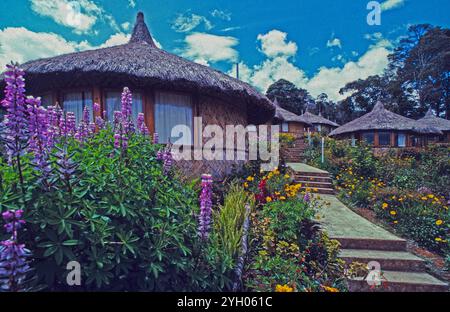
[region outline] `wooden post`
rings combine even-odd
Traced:
[[[144,97],[143,99],[144,105],[144,116],[145,122],[149,130],[149,132],[153,134],[155,131],[154,110],[154,93],[153,89],[143,93]]]
[[[321,142],[321,162],[324,163],[324,137],[322,137]]]
[[[375,147],[379,147],[379,142],[378,131],[374,131],[374,142],[373,146]]]

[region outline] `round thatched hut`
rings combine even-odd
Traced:
[[[145,116],[145,121],[151,133],[158,132],[161,143],[173,142],[178,139],[170,134],[174,125],[184,124],[191,128],[192,135],[184,144],[193,144],[195,140],[201,140],[202,130],[194,127],[194,117],[202,117],[202,128],[207,124],[220,125],[224,130],[226,125],[244,125],[265,123],[273,117],[275,109],[270,100],[246,83],[231,77],[209,67],[198,64],[162,50],[156,46],[144,20],[144,15],[140,12],[137,17],[131,38],[127,44],[111,47],[62,55],[28,62],[21,65],[26,73],[27,92],[36,96],[41,96],[44,105],[58,103],[66,111],[73,111],[79,120],[84,107],[88,106],[92,110],[93,103],[99,103],[108,118],[112,119],[114,111],[119,110],[121,89],[125,86],[129,87],[133,94],[133,115],[143,112]],[[213,174],[222,174],[231,167],[223,162],[205,164],[197,161],[186,165],[191,172],[209,171]]]
[[[306,128],[314,126],[302,117],[282,108],[278,103],[276,98],[273,103],[276,109],[275,111],[275,115],[272,120],[272,124],[276,125],[280,125],[280,131],[284,133],[289,133],[303,137],[304,132]]]
[[[387,110],[381,102],[377,102],[372,111],[332,131],[329,135],[341,139],[350,139],[364,141],[376,148],[403,147],[418,147],[426,145],[430,136],[443,133],[436,128],[427,126],[415,120],[399,115]]]
[[[418,120],[420,122],[426,126],[435,128],[440,130],[442,133],[441,135],[437,135],[431,138],[432,141],[439,143],[450,143],[450,120],[449,120],[435,116],[431,108],[430,108],[424,117]]]
[[[325,118],[319,113],[319,115],[316,115],[308,111],[307,111],[301,115],[300,116],[301,118],[313,126],[309,128],[312,132],[316,132],[324,134],[327,134],[338,127],[339,127],[339,124]]]

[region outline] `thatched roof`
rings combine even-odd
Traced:
[[[320,114],[318,115],[313,114],[308,111],[299,116],[301,117],[305,120],[311,124],[318,124],[327,125],[333,127],[339,127],[339,124],[336,123],[321,116]]]
[[[381,102],[377,102],[372,111],[332,131],[329,135],[332,136],[360,131],[383,130],[387,130],[410,131],[423,134],[442,134],[438,129],[424,125],[417,121],[394,113],[387,110]]]
[[[214,96],[237,104],[246,106],[250,121],[255,123],[264,122],[272,118],[275,110],[269,99],[257,91],[250,85],[209,67],[195,63],[157,48],[145,23],[143,13],[139,12],[137,16],[136,23],[129,43],[117,46],[73,53],[28,62],[21,65],[26,74],[27,90],[31,92],[40,92],[58,89],[88,86],[95,86],[115,88],[129,86],[131,90],[135,88],[148,87],[189,92]],[[0,75],[0,85],[3,81],[4,77]]]
[[[427,126],[436,128],[444,132],[450,131],[450,120],[449,120],[435,116],[431,109],[432,108],[430,108],[424,117],[418,120],[418,121]]]
[[[276,109],[275,112],[274,120],[289,122],[294,122],[303,123],[307,125],[308,126],[313,126],[310,123],[300,116],[293,113],[280,107],[276,98],[275,99],[273,103]]]

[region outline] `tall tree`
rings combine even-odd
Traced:
[[[314,107],[315,105],[314,101],[312,97],[307,90],[302,89],[297,87],[292,83],[284,79],[281,79],[269,86],[266,94],[268,98],[274,101],[276,98],[281,107],[292,112],[296,114],[301,114],[305,111],[308,106]]]

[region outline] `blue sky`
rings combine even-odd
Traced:
[[[157,42],[166,50],[231,74],[236,62],[240,63],[241,78],[263,91],[273,82],[281,78],[290,80],[300,87],[307,88],[315,97],[323,91],[336,101],[343,98],[337,92],[345,83],[382,72],[386,66],[388,55],[410,24],[427,23],[449,27],[450,2],[446,0],[382,0],[381,26],[371,26],[366,22],[368,0],[280,0],[276,1],[258,0],[245,1],[227,0],[162,0],[1,0],[0,5],[0,67],[11,60],[22,62],[32,59],[76,51],[125,43],[133,25],[136,13],[143,10],[150,29]]]

